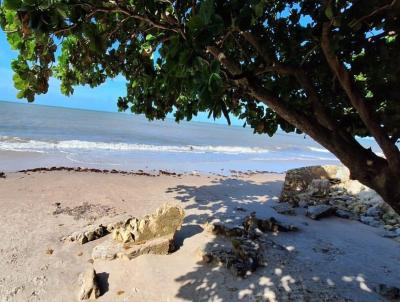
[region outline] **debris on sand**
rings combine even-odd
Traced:
[[[76,220],[82,219],[91,220],[93,221],[97,219],[105,216],[109,216],[116,215],[115,209],[109,206],[98,204],[93,204],[85,202],[81,205],[72,208],[68,207],[61,207],[61,202],[55,202],[56,209],[53,211],[53,215],[65,214],[71,216]]]
[[[263,248],[262,248],[264,241],[262,237],[264,233],[271,232],[280,232],[297,231],[296,226],[288,225],[278,222],[275,218],[263,219],[257,218],[254,212],[245,217],[241,226],[229,227],[219,223],[207,224],[204,227],[205,230],[217,236],[224,236],[230,240],[230,247],[219,247],[206,251],[200,251],[200,255],[203,263],[223,265],[236,276],[243,277],[255,271],[260,266],[264,265]]]

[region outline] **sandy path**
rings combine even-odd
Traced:
[[[261,174],[233,177],[201,176],[188,175],[177,177],[164,175],[157,177],[56,171],[39,173],[9,173],[6,179],[0,179],[0,218],[2,229],[0,244],[0,301],[77,301],[77,279],[90,258],[91,251],[102,239],[83,245],[75,243],[62,243],[59,239],[90,223],[89,216],[99,216],[125,212],[137,216],[141,216],[152,211],[165,202],[174,200],[182,203],[186,210],[185,224],[178,235],[179,250],[167,256],[145,255],[133,260],[95,261],[94,266],[101,280],[104,293],[97,301],[262,301],[266,299],[281,301],[386,301],[373,291],[377,283],[400,286],[400,244],[393,240],[380,237],[375,229],[357,222],[333,218],[317,221],[309,220],[299,211],[297,216],[279,216],[271,207],[279,194],[284,176],[279,174]],[[268,237],[279,245],[265,252],[268,265],[245,280],[235,278],[224,269],[198,264],[198,249],[206,245],[220,244],[219,239],[203,231],[199,225],[211,217],[226,221],[239,221],[251,211],[256,211],[260,217],[274,216],[281,220],[297,225],[301,230],[297,233],[288,233]],[[53,215],[59,202],[61,208],[79,206],[86,202],[93,205],[92,212],[78,219],[66,214]],[[108,217],[98,217],[94,222],[99,222]],[[244,208],[247,212],[237,211],[238,207]]]

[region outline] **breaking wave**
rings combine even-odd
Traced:
[[[206,146],[190,145],[186,146],[164,145],[137,144],[123,143],[116,143],[96,142],[76,140],[52,141],[27,140],[15,137],[0,136],[0,150],[41,152],[46,151],[77,150],[93,150],[116,151],[137,151],[160,152],[172,152],[176,153],[180,152],[203,153],[241,154],[253,154],[268,153],[269,149],[254,147],[230,146]]]

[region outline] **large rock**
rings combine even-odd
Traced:
[[[112,240],[107,240],[100,244],[95,247],[92,252],[92,260],[100,259],[105,260],[121,259],[125,259],[129,260],[145,254],[152,254],[165,255],[174,250],[174,238],[173,234],[165,236],[156,238],[145,242],[140,244],[133,242],[122,243]]]
[[[287,201],[289,202],[298,201],[298,194],[306,192],[311,184],[316,180],[327,180],[333,183],[337,183],[338,181],[349,180],[349,172],[347,168],[340,166],[328,165],[323,166],[314,166],[295,169],[290,170],[286,172],[285,180],[282,192],[280,198],[281,201]],[[322,182],[318,183],[314,182],[314,187],[320,185],[319,191],[320,190],[326,191],[326,182]]]
[[[172,205],[167,203],[157,209],[154,214],[148,215],[141,219],[133,218],[126,220],[123,224],[116,226],[112,232],[113,238],[115,240],[122,243],[133,242],[140,244],[152,239],[173,234],[180,229],[184,218],[184,210],[179,205]]]
[[[90,241],[92,241],[102,237],[108,234],[106,227],[100,224],[101,225],[88,227],[82,230],[78,231],[77,231],[66,237],[62,238],[62,241],[75,241],[81,243],[79,244],[84,244]]]
[[[292,205],[286,202],[282,202],[284,203],[280,203],[272,207],[277,213],[284,215],[295,215],[295,211]]]
[[[122,214],[115,217],[106,219],[102,219],[102,223],[95,226],[89,226],[77,231],[76,231],[60,240],[64,241],[69,241],[78,242],[82,244],[98,239],[110,233],[115,229],[119,227],[124,224],[127,220],[132,219],[132,215]]]
[[[97,299],[100,295],[100,289],[98,285],[96,276],[96,272],[93,267],[88,267],[86,271],[80,275],[80,282],[81,288],[79,292],[79,297],[78,295],[79,300],[88,300]]]
[[[321,210],[323,215],[332,213],[327,206],[328,205],[337,211],[336,216],[359,220],[364,223],[375,227],[379,227],[383,225],[387,228],[397,228],[400,223],[400,216],[386,203],[382,199],[376,192],[357,181],[350,179],[349,171],[346,167],[340,166],[312,166],[287,171],[283,188],[280,198],[280,202],[287,202],[297,206],[308,208],[308,212],[309,216],[315,216],[314,211],[318,217]]]
[[[324,217],[328,217],[334,214],[335,213],[335,209],[332,207],[328,205],[324,205],[323,204],[319,205],[313,206],[308,207],[306,214],[306,215],[312,219],[318,220],[319,219]]]
[[[157,209],[154,214],[148,215],[141,219],[133,218],[129,218],[122,222],[114,224],[112,227],[108,228],[112,233],[112,238],[95,247],[92,252],[92,259],[98,259],[111,260],[116,258],[131,259],[144,254],[167,254],[174,249],[174,240],[176,231],[180,229],[184,218],[184,210],[179,205],[172,205],[167,203]]]

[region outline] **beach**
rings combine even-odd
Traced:
[[[271,207],[277,203],[285,175],[278,173],[238,173],[227,176],[194,174],[142,173],[132,174],[68,171],[13,172],[0,179],[0,214],[2,223],[0,288],[0,301],[76,301],[79,289],[78,278],[87,265],[94,265],[102,291],[98,301],[387,301],[375,292],[375,287],[382,283],[397,285],[400,272],[399,242],[379,236],[378,230],[358,222],[333,217],[318,221],[306,218],[298,207],[295,216],[280,215]],[[91,260],[92,248],[107,239],[101,238],[82,245],[76,242],[64,242],[60,239],[88,225],[96,225],[124,213],[139,217],[152,212],[164,202],[176,202],[185,209],[185,217],[182,229],[176,233],[177,250],[167,255],[143,255],[131,260]],[[204,247],[218,244],[218,238],[207,231],[204,226],[207,221],[237,222],[254,211],[261,217],[274,217],[280,221],[290,223],[298,227],[299,231],[266,235],[266,240],[271,243],[265,252],[267,264],[246,278],[237,278],[224,268],[203,264],[198,252]]]

